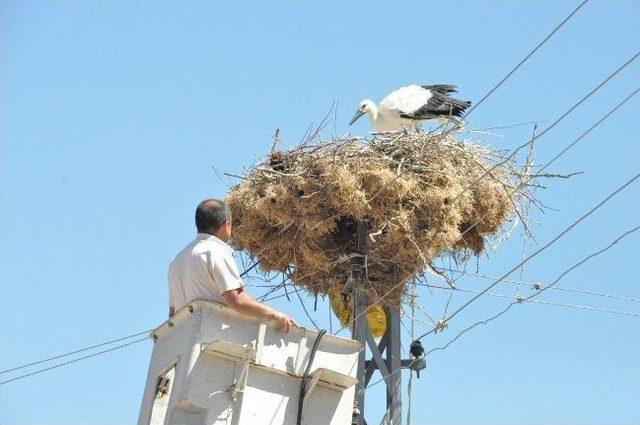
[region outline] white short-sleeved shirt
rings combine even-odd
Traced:
[[[223,241],[212,235],[202,233],[198,233],[196,239],[187,245],[171,262],[168,275],[169,285],[169,305],[177,311],[190,302],[197,299],[205,299],[224,303],[223,293],[230,290],[242,288],[244,285],[240,277],[236,263],[232,255],[234,250]]]

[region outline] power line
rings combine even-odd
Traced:
[[[279,294],[281,295],[274,296],[270,298],[265,298],[267,299],[262,300],[262,302],[266,302],[282,298],[286,297],[286,294]],[[280,288],[278,289],[283,289],[281,288]]]
[[[81,348],[58,355],[53,356],[29,363],[13,367],[0,371],[0,374],[4,374],[32,366],[58,359],[82,352],[108,345],[125,340],[136,337],[141,335],[150,333],[154,328],[150,329],[115,339],[89,346]],[[244,276],[256,267],[260,262],[259,260],[254,262],[251,266],[241,273],[240,277]]]
[[[121,345],[104,350],[68,361],[49,367],[42,369],[10,379],[0,382],[0,385],[2,385],[19,380],[38,374],[48,371],[80,361],[103,354],[123,348],[145,340],[148,338],[144,337]]]
[[[627,314],[638,315],[633,313],[618,312],[590,307],[570,305],[565,305],[543,301],[531,301],[532,298],[538,295],[545,290],[549,289],[564,276],[590,259],[606,251],[616,244],[622,239],[632,233],[640,229],[639,225],[633,229],[626,232],[611,243],[606,247],[590,255],[573,266],[564,272],[554,281],[538,292],[530,296],[523,299],[519,299],[513,302],[498,314],[488,319],[478,322],[464,330],[444,346],[432,349],[427,354],[440,349],[444,349],[454,342],[463,334],[480,324],[485,324],[507,312],[514,305],[523,302],[535,302],[552,305],[601,311],[611,312],[621,314]],[[129,346],[147,339],[147,336],[127,343],[56,365],[0,382],[0,385],[15,381],[83,360],[113,351]],[[94,346],[35,362],[8,370],[1,372],[3,373],[44,362],[89,349],[98,347],[108,344],[103,343]],[[110,341],[112,343],[133,337],[141,334],[151,332],[149,330],[114,340]],[[467,292],[478,292],[459,288],[446,288],[436,287],[442,289],[449,289]],[[504,297],[510,297],[505,295],[495,294],[485,292],[484,295]],[[377,382],[364,389],[366,390],[377,383]],[[634,177],[627,185],[635,179]],[[453,315],[446,319],[449,320]]]
[[[573,304],[561,303],[544,300],[529,300],[523,299],[522,302],[534,303],[551,306],[569,308],[587,311],[615,314],[619,315],[640,317],[640,313],[620,311],[597,307],[577,305]]]
[[[626,296],[614,294],[608,294],[590,291],[587,291],[570,288],[554,286],[551,290],[558,291],[580,294],[581,295],[593,296],[614,299],[624,301],[640,303],[640,299],[637,299]],[[468,276],[472,276],[495,281],[499,279],[497,277],[479,273],[475,273],[466,271],[448,268],[438,268],[441,270]],[[525,285],[530,287],[533,289],[543,286],[543,282],[528,282],[520,280],[503,279],[502,283],[506,283],[518,285]],[[438,287],[444,289],[449,289],[442,287]]]
[[[626,316],[633,316],[640,317],[640,313],[613,310],[597,307],[587,306],[565,303],[561,303],[548,300],[525,300],[525,296],[517,295],[516,296],[496,293],[487,292],[482,295],[498,298],[502,298],[516,300],[516,302],[522,302],[568,308],[590,311],[615,314]],[[456,288],[437,286],[438,285],[418,284],[420,286],[450,291],[476,294],[480,293],[480,291],[464,288],[456,287]]]
[[[491,173],[496,168],[504,164],[513,158],[522,149],[531,144],[548,132],[564,119],[579,106],[600,89],[619,73],[636,59],[640,55],[640,51],[639,51],[596,86],[556,119],[553,123],[548,126],[541,132],[517,147],[510,155],[501,161],[495,164],[486,171],[479,177],[472,182],[463,189],[449,202],[450,209],[455,202],[463,194],[481,180]]]
[[[599,120],[595,123],[589,128],[580,136],[575,140],[564,148],[550,160],[545,164],[545,168],[553,163],[561,156],[567,151],[571,148],[590,132],[594,129],[604,121],[618,109],[640,91],[640,88],[637,88],[620,102]]]
[[[527,125],[536,125],[545,121],[526,121],[528,122],[523,122],[505,125],[489,127],[481,128],[476,128],[469,131],[474,132],[485,132],[491,130],[498,130],[509,129],[517,127],[519,127]]]
[[[589,260],[603,253],[611,248],[624,238],[633,233],[640,230],[640,226],[636,226],[630,230],[626,231],[606,246],[584,258],[567,269],[562,273],[552,282],[539,291],[523,299],[523,301],[528,301],[539,295],[544,291],[551,288],[566,275]],[[519,304],[519,301],[514,301],[508,305],[502,310],[496,314],[486,319],[476,322],[463,330],[443,346],[434,348],[428,351],[425,355],[428,355],[435,351],[442,350],[447,348],[465,333],[482,324],[486,324],[496,319],[504,314],[511,309],[514,305]]]
[[[155,328],[152,328],[147,330],[97,344],[85,347],[58,355],[50,357],[4,370],[0,372],[2,374],[11,372],[39,364],[65,357],[75,354],[118,342],[138,336],[150,333]],[[260,261],[258,260],[240,274],[240,278],[244,276],[259,265]],[[107,350],[96,354],[100,354],[112,350]],[[120,347],[124,347],[130,344],[121,345]],[[91,357],[93,355],[84,357],[80,359]],[[11,382],[9,381],[0,382],[0,384],[6,382]],[[62,365],[74,362],[63,363]],[[56,366],[52,368],[59,367],[60,366]],[[30,376],[31,374],[25,375]],[[143,338],[142,340],[147,338]]]
[[[125,340],[136,337],[141,335],[150,333],[154,329],[149,329],[144,331],[143,331],[115,339],[90,346],[78,349],[58,355],[53,356],[29,363],[7,369],[0,372],[0,374],[4,374],[39,364],[65,357],[75,354],[93,349]]]
[[[3,374],[11,372],[69,356],[122,341],[136,337],[145,334],[149,334],[154,328],[97,344],[81,348],[61,354],[45,358],[40,360],[17,366],[1,371],[0,374]],[[24,378],[50,370],[70,364],[102,354],[122,348],[147,339],[146,337],[140,339],[101,351],[56,365],[42,369],[4,381],[0,381],[0,385]],[[258,265],[259,261],[257,261],[240,275],[245,275]]]
[[[638,173],[608,195],[595,206],[576,220],[562,231],[549,242],[517,264],[493,283],[472,298],[447,317],[444,321],[447,322],[457,315],[474,301],[490,290],[516,270],[527,262],[532,259],[552,245],[585,219],[592,214],[616,195],[625,189],[639,177],[640,177],[640,173]],[[421,339],[435,331],[433,329],[418,337],[417,339]]]
[[[512,69],[492,88],[465,114],[465,118],[469,116],[473,111],[489,97],[508,79],[531,57],[565,24],[577,13],[579,9],[583,7],[589,0],[584,0],[562,21],[540,42]]]
[[[240,276],[241,277],[245,276],[247,274],[257,266],[260,264],[260,260],[257,260],[248,268],[241,273]]]
[[[616,111],[629,100],[640,91],[640,87],[626,97],[610,110],[603,116],[558,153],[550,160],[541,167],[536,173],[537,175],[541,175],[542,171],[546,170],[548,167],[585,137],[607,119]],[[468,233],[484,219],[486,215],[483,215],[477,219],[461,233],[460,237],[462,237]],[[515,190],[522,188],[527,183],[524,181],[519,184]],[[527,144],[532,143],[536,137],[533,137]],[[496,164],[494,167],[490,168],[487,172],[488,173],[499,164]],[[460,192],[459,196],[466,191],[469,187]],[[481,180],[483,177],[481,176],[477,181]],[[507,162],[507,159],[501,163]]]
[[[304,303],[299,293],[299,289],[298,288],[294,286],[293,289],[294,290],[301,305],[307,317],[311,322],[318,332],[320,329],[315,321],[311,316]]]
[[[603,253],[611,248],[620,241],[629,235],[639,230],[640,230],[640,226],[636,226],[636,227],[622,234],[609,244],[603,248],[587,256],[560,274],[553,282],[549,284],[540,291],[526,298],[524,301],[528,301],[532,298],[538,295],[544,291],[551,288],[567,274],[591,259]],[[444,346],[434,348],[425,353],[425,357],[435,351],[442,350],[447,348],[464,334],[480,324],[485,324],[499,317],[507,312],[512,307],[520,303],[519,301],[514,301],[497,314],[487,319],[477,322],[463,330],[446,344]],[[363,391],[366,391],[383,381],[384,381],[384,377],[367,386]],[[397,373],[402,369],[399,369],[391,373],[391,375]]]

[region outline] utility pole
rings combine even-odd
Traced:
[[[356,251],[351,258],[351,273],[352,285],[347,285],[354,289],[351,294],[354,298],[354,318],[352,326],[352,339],[359,341],[363,347],[358,359],[356,392],[354,402],[353,425],[367,425],[365,418],[365,390],[375,371],[379,370],[386,386],[386,411],[380,423],[391,425],[402,425],[402,398],[401,369],[406,368],[417,370],[424,369],[425,365],[424,359],[401,360],[400,306],[385,307],[386,323],[386,330],[378,343],[374,339],[368,326],[366,313],[371,301],[362,289],[367,277],[364,265],[367,252],[368,225],[363,220],[357,223],[356,241]],[[389,285],[397,285],[400,278],[397,267],[394,271],[394,281]],[[367,346],[371,354],[371,358],[367,359]]]

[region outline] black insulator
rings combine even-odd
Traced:
[[[424,348],[419,340],[414,340],[410,345],[409,349],[410,353],[414,358],[418,358],[423,356],[425,352]]]

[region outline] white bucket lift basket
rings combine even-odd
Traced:
[[[155,341],[139,417],[137,425],[198,425],[229,424],[237,425],[296,424],[301,380],[318,333],[308,329],[295,327],[287,334],[278,333],[269,325],[247,318],[220,304],[206,301],[194,301],[152,332]],[[357,367],[358,354],[362,347],[357,341],[324,334],[320,342],[307,380],[302,424],[351,424]]]

